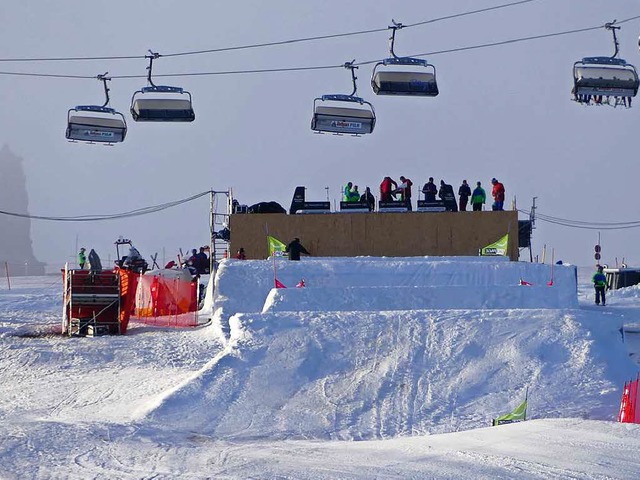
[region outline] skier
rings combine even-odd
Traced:
[[[597,272],[593,275],[592,280],[595,290],[595,304],[600,306],[600,301],[602,301],[602,306],[605,306],[606,302],[605,296],[606,284],[606,277],[603,271],[603,267],[599,265],[597,267]]]

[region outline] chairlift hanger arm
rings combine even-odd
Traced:
[[[152,76],[153,60],[156,59],[160,58],[160,54],[149,49],[149,54],[144,57],[149,59],[149,65],[147,68],[148,72],[147,79],[148,83],[153,87],[155,87],[155,85],[152,80]]]
[[[616,21],[615,19],[611,22],[609,22],[605,24],[605,29],[610,30],[612,31],[614,43],[614,53],[611,58],[615,58],[618,56],[619,52],[619,43],[617,39],[616,29],[617,30],[618,30],[622,27],[615,25]]]
[[[355,61],[355,59],[350,62],[345,62],[344,67],[345,68],[350,70],[351,72],[353,88],[352,94],[351,92],[350,96],[354,98],[357,92],[357,86],[356,82],[357,78],[355,74],[355,69],[359,68],[358,66],[354,65]]]
[[[108,72],[103,73],[105,74],[98,74],[96,78],[101,81],[103,82],[105,97],[105,102],[102,106],[102,107],[106,107],[108,106],[110,102],[109,91],[110,91],[107,85],[107,81],[111,80],[111,78],[107,77],[108,73]]]
[[[394,24],[388,27],[388,28],[392,30],[392,34],[389,40],[390,40],[390,52],[392,57],[397,59],[398,58],[394,51],[394,46],[396,31],[403,28],[405,26],[401,23],[397,22],[393,19],[392,20],[392,24]]]

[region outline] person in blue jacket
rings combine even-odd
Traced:
[[[592,280],[595,290],[595,301],[596,305],[600,305],[601,302],[603,306],[606,304],[605,294],[606,286],[607,286],[605,273],[604,275],[603,271],[603,267],[598,264],[597,272],[593,275]]]

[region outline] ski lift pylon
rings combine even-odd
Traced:
[[[317,133],[349,134],[355,136],[372,133],[376,122],[375,111],[371,103],[356,95],[357,89],[355,71],[358,67],[354,65],[354,61],[345,63],[344,67],[351,71],[353,90],[350,95],[342,94],[328,94],[314,99],[314,110],[310,128]]]
[[[615,25],[615,21],[605,24],[605,28],[612,31],[615,51],[611,57],[586,57],[579,61],[575,62],[573,67],[574,85],[572,92],[575,101],[587,105],[598,105],[607,104],[612,106],[623,105],[630,107],[632,98],[637,94],[640,82],[637,72],[634,66],[628,63],[624,59],[618,58],[619,48],[616,32],[620,27]]]
[[[380,95],[414,96],[431,97],[437,96],[439,92],[436,80],[436,73],[435,66],[422,59],[407,57],[398,57],[394,51],[394,46],[396,31],[404,27],[403,25],[392,20],[393,25],[387,27],[393,31],[390,38],[390,50],[391,56],[377,63],[374,67],[371,80],[372,88],[375,94]],[[421,67],[416,70],[410,67]]]
[[[193,109],[191,93],[180,87],[168,86],[158,86],[153,83],[152,74],[153,60],[159,58],[161,55],[155,52],[149,51],[150,55],[144,57],[149,59],[148,74],[147,78],[149,86],[143,87],[135,92],[132,97],[130,111],[135,122],[191,122],[195,120],[195,114]]]
[[[110,101],[107,83],[110,79],[106,73],[95,77],[99,80],[103,82],[105,95],[105,102],[102,106],[96,105],[83,105],[77,106],[68,110],[67,121],[66,138],[73,142],[101,143],[110,144],[123,142],[125,138],[127,130],[126,120],[123,114],[108,106]]]

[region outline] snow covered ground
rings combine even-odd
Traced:
[[[126,337],[72,338],[60,337],[61,281],[57,276],[17,278],[0,290],[0,478],[471,478],[639,478],[640,426],[615,423],[623,382],[637,376],[640,355],[640,286],[610,293],[606,308],[594,306],[589,271],[567,266],[551,266],[473,258],[304,259],[300,262],[276,261],[278,279],[291,288],[304,277],[307,287],[272,290],[274,265],[271,261],[224,261],[216,278],[216,291],[206,304],[214,319],[207,328],[179,330],[132,324]],[[529,422],[489,428],[491,418],[513,410],[529,388]],[[534,286],[518,286],[521,278]]]

